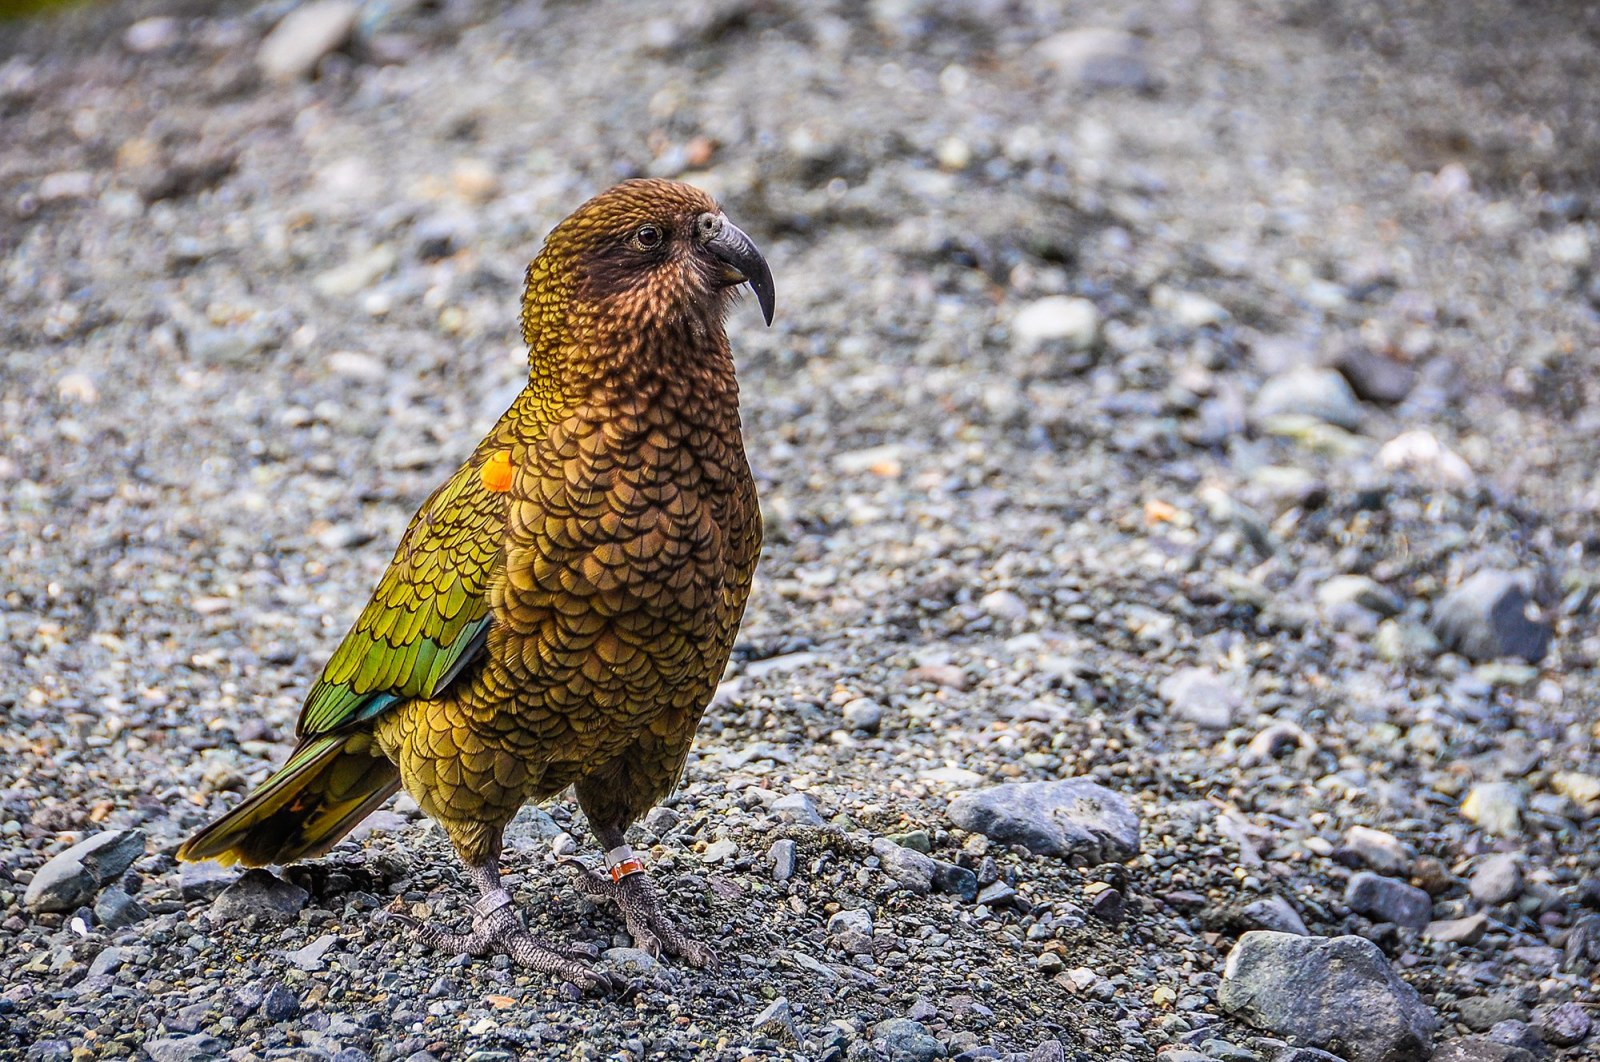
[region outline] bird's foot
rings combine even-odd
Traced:
[[[562,864],[574,872],[578,889],[594,901],[610,900],[618,905],[636,947],[658,957],[664,951],[678,956],[697,968],[715,968],[718,959],[711,948],[690,936],[667,914],[653,883],[630,853],[626,862],[634,865],[629,871],[616,877],[593,870],[575,858],[562,859]]]
[[[606,992],[616,991],[624,987],[621,981],[569,955],[560,952],[530,935],[517,916],[515,903],[504,889],[497,889],[479,899],[474,906],[473,929],[468,933],[453,933],[434,924],[393,910],[386,912],[387,917],[409,927],[416,938],[443,952],[485,957],[502,951],[520,966],[560,977],[583,988]]]

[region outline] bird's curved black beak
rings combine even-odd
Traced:
[[[770,326],[773,320],[775,304],[775,290],[771,271],[765,259],[749,236],[721,215],[715,215],[715,230],[705,242],[705,248],[727,268],[726,280],[730,284],[748,283],[755,294],[766,323]]]

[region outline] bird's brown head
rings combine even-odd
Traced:
[[[774,312],[774,289],[770,269],[751,239],[724,216],[712,197],[689,185],[669,180],[628,180],[590,199],[553,229],[529,271],[523,321],[530,344],[551,313],[562,314],[568,327],[586,327],[571,318],[576,310],[585,322],[602,323],[608,333],[639,335],[658,329],[712,323],[719,333],[722,317],[740,285],[749,284],[769,325]]]

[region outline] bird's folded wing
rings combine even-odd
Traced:
[[[410,524],[389,567],[359,618],[332,656],[306,699],[297,727],[299,738],[332,732],[377,715],[401,699],[435,696],[482,651],[490,623],[488,590],[492,574],[503,562],[507,495],[486,489],[476,460],[463,467],[428,498]]]

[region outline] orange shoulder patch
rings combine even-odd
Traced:
[[[489,491],[498,493],[508,491],[512,481],[512,473],[511,454],[509,450],[501,450],[490,456],[481,467],[480,472],[483,485]]]

